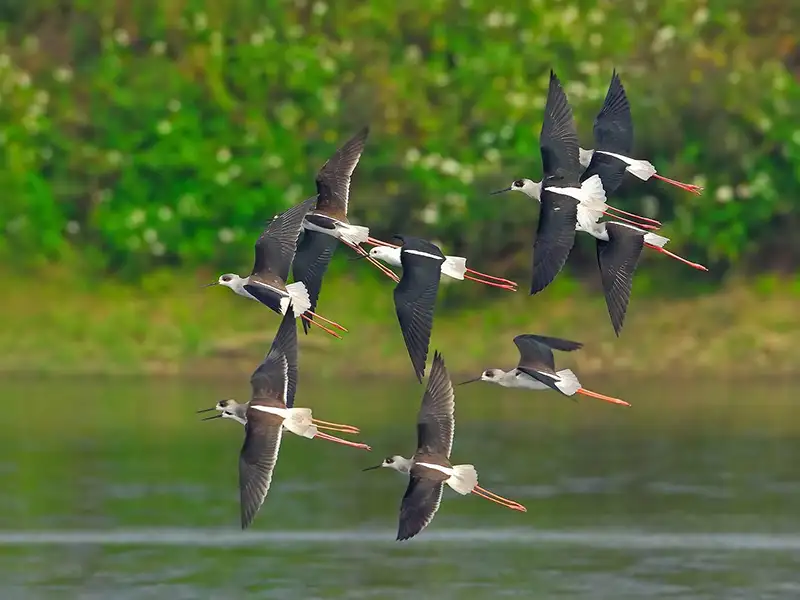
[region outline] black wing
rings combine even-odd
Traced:
[[[288,408],[292,408],[297,387],[298,371],[296,321],[290,309],[284,317],[274,338],[269,352],[262,363],[258,367],[251,376],[252,398],[282,398]]]
[[[515,337],[513,341],[517,347],[520,355],[519,366],[537,368],[543,371],[555,373],[555,367],[553,350],[564,351],[574,351],[583,347],[582,343],[559,338],[529,334],[523,334]]]
[[[543,184],[561,182],[566,185],[572,185],[577,183],[581,170],[579,159],[579,142],[571,108],[560,82],[551,69],[548,94],[540,137],[540,147],[542,159],[543,175]]]
[[[578,201],[565,195],[543,190],[541,194],[541,206],[536,238],[533,247],[533,272],[530,295],[538,293],[551,283],[563,267],[574,244]]]
[[[633,149],[633,126],[630,106],[624,88],[615,70],[602,108],[595,119],[594,128],[595,150],[601,150],[629,157]],[[614,193],[622,183],[627,165],[617,158],[595,152],[588,167],[581,177],[581,183],[596,173],[600,177],[607,197]]]
[[[602,108],[595,119],[593,131],[596,150],[602,150],[619,154],[629,156],[633,149],[633,138],[634,132],[630,107],[625,91],[618,74],[614,70],[608,91]]]
[[[514,338],[514,342],[517,347],[520,354],[519,367],[525,367],[551,373],[555,373],[555,365],[553,352],[550,346],[536,339],[536,336],[528,335],[519,335]]]
[[[409,483],[401,503],[397,540],[405,540],[415,536],[431,522],[439,507],[443,492],[443,482],[422,477],[411,474],[409,478]]]
[[[519,349],[520,343],[525,343],[529,340],[533,340],[541,344],[547,345],[550,349],[567,352],[578,350],[583,347],[583,343],[560,338],[538,335],[536,334],[522,334],[513,338]]]
[[[416,375],[421,384],[424,375],[433,321],[434,311],[441,273],[442,261],[401,251],[401,259],[403,274],[393,293],[396,312],[404,339]]]
[[[268,225],[255,244],[255,261],[251,275],[264,275],[269,273],[279,276],[284,282],[287,280],[305,215],[313,208],[316,201],[316,195],[276,216]]]
[[[298,245],[292,268],[294,280],[302,282],[306,287],[311,304],[310,311],[315,312],[322,285],[322,281],[338,243],[337,238],[317,231],[307,230],[303,233],[303,238]],[[303,320],[304,333],[307,333],[311,325]]]
[[[282,434],[282,424],[267,422],[268,413],[253,414],[250,410],[245,428],[246,433],[239,460],[239,477],[241,516],[241,526],[243,530],[249,526],[265,499],[269,489],[273,472],[277,460]]]
[[[597,257],[608,311],[617,337],[622,328],[630,298],[633,278],[644,244],[644,237],[642,233],[629,227],[614,223],[608,223],[606,227],[609,237],[609,241],[597,240]]]
[[[452,448],[455,422],[454,415],[454,394],[452,384],[443,359],[439,352],[435,352],[427,385],[423,398],[417,421],[418,438],[417,453],[424,454],[442,454],[449,458]]]
[[[317,189],[319,198],[317,208],[321,210],[328,209],[346,215],[348,208],[351,177],[361,157],[369,131],[369,127],[364,127],[341,147],[336,152],[323,166],[318,173],[316,180]]]

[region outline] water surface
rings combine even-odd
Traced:
[[[270,495],[249,532],[238,530],[237,460],[242,428],[229,421],[200,422],[194,412],[224,397],[248,398],[247,380],[109,379],[63,379],[2,382],[7,411],[0,428],[0,598],[177,599],[217,598],[593,598],[759,599],[800,597],[800,469],[800,413],[795,407],[800,381],[731,382],[588,380],[588,387],[629,400],[635,407],[626,409],[590,399],[575,403],[553,394],[516,392],[481,384],[457,388],[457,427],[453,461],[476,464],[482,485],[525,504],[530,512],[522,514],[447,490],[440,511],[428,529],[409,542],[394,542],[398,509],[407,480],[388,470],[360,472],[390,454],[412,452],[415,442],[414,422],[423,387],[407,382],[301,381],[298,404],[311,406],[319,418],[356,424],[375,451],[368,453],[315,440],[285,436]]]

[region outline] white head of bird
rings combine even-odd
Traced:
[[[372,470],[382,468],[389,468],[397,471],[403,474],[408,474],[413,466],[413,462],[411,459],[407,459],[399,455],[394,455],[384,459],[380,465],[378,465],[364,469],[364,471]]]
[[[530,179],[524,178],[513,181],[511,185],[507,188],[492,193],[495,194],[511,191],[516,191],[524,193],[526,196],[540,200],[541,194],[541,189],[542,185],[541,182],[535,182]]]
[[[241,278],[239,275],[232,273],[227,273],[220,276],[217,283],[219,285],[225,286],[230,288],[237,292],[242,289],[245,283],[245,279]]]
[[[373,247],[369,252],[369,257],[376,259],[393,266],[401,266],[401,248],[388,246],[379,245]]]
[[[516,381],[519,373],[515,368],[507,372],[501,369],[495,368],[491,368],[483,371],[479,377],[462,382],[460,385],[480,381],[484,381],[500,385],[506,387],[518,387],[519,384]]]
[[[208,412],[214,410],[218,411],[220,414],[204,418],[203,420],[208,420],[218,418],[226,418],[235,420],[243,425],[246,425],[246,415],[248,404],[241,404],[232,399],[225,399],[219,401],[214,407],[198,411],[198,413]]]

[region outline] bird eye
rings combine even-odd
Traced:
[[[227,282],[231,281],[232,277],[229,275],[224,275],[222,278],[223,281]]]
[[[524,180],[522,180],[521,179],[513,182],[512,186],[515,187],[524,187]]]
[[[385,461],[388,464],[392,464],[394,463],[394,459],[392,458],[386,458]]]
[[[486,371],[484,374],[485,377],[489,378],[493,378],[494,376],[493,372],[489,371]]]

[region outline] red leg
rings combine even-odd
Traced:
[[[318,431],[314,437],[324,440],[348,446],[366,450],[371,452],[371,447],[367,445],[362,443],[352,442],[330,435],[323,433]]]
[[[489,286],[507,290],[512,291],[517,291],[517,288],[514,286],[487,281],[476,278],[469,275],[465,274],[464,279],[473,281],[484,284]]]
[[[701,195],[703,187],[692,184],[688,184],[664,177],[656,173],[653,177],[660,180],[684,190],[693,193],[697,195]]]
[[[312,320],[312,318],[305,313],[304,313],[299,316],[310,324],[318,327],[322,329],[322,330],[339,339],[344,339],[340,335],[316,321]]]
[[[583,395],[606,401],[612,403],[630,407],[631,405],[626,401],[615,398],[597,393],[583,388],[579,388],[576,393]]]
[[[477,271],[466,267],[466,272],[491,280],[496,281],[510,285],[517,286],[516,282],[503,278],[493,276],[483,273]]]
[[[357,434],[361,431],[357,427],[345,424],[340,424],[332,422],[329,422],[314,418],[312,418],[312,422],[320,429],[326,429],[349,433]]]
[[[306,309],[306,314],[308,314],[315,318],[319,319],[334,326],[335,327],[345,332],[349,331],[342,326],[337,323],[330,320],[316,313]]]
[[[527,512],[527,509],[522,505],[512,500],[505,498],[476,485],[472,492],[473,494],[511,509],[523,512]]]
[[[657,246],[647,243],[645,243],[646,246],[661,253],[666,255],[679,261],[689,266],[698,270],[704,271],[708,271],[707,267],[700,264],[689,261],[661,247]]]
[[[616,208],[609,205],[608,209],[620,214],[628,216],[656,225],[657,227],[661,227],[662,223],[658,220],[652,219]]]

